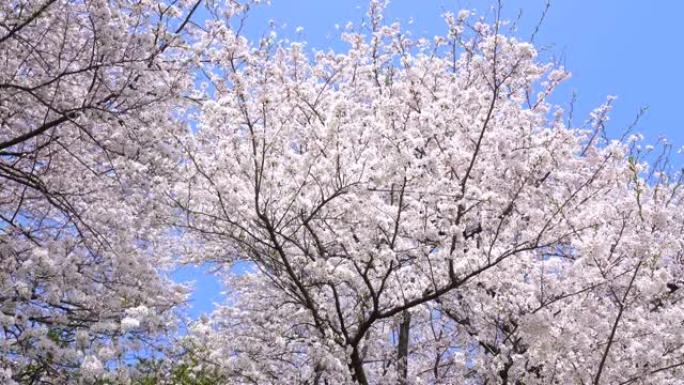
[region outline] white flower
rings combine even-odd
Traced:
[[[127,309],[125,313],[126,313],[127,316],[138,319],[141,319],[149,315],[150,311],[148,307],[143,305],[141,305],[136,307]]]
[[[49,253],[47,249],[46,248],[38,247],[33,250],[33,256],[39,259],[40,260],[46,259],[49,257]]]
[[[101,361],[96,357],[92,355],[87,355],[84,359],[81,365],[81,373],[84,377],[89,378],[94,378],[100,375],[104,371],[104,367]]]
[[[121,321],[121,329],[123,333],[128,332],[136,329],[140,327],[140,322],[138,319],[130,317],[124,317]]]
[[[98,356],[101,357],[106,360],[111,359],[112,359],[117,355],[117,351],[111,346],[107,345],[105,346],[104,346],[98,350]]]
[[[89,334],[87,330],[77,330],[75,337],[77,345],[81,348],[86,348],[89,342]]]

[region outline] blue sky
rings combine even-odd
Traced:
[[[553,0],[535,42],[546,58],[560,58],[573,76],[556,94],[555,103],[565,104],[570,100],[572,91],[577,92],[576,123],[581,123],[590,111],[604,101],[607,95],[617,95],[608,131],[616,135],[630,124],[641,107],[649,106],[636,131],[645,135],[647,142],[655,143],[662,136],[667,137],[676,150],[684,145],[684,122],[676,115],[684,109],[684,98],[678,94],[684,87],[684,35],[681,31],[684,1],[678,0]],[[257,38],[268,30],[269,21],[273,20],[279,27],[279,36],[307,40],[309,48],[343,49],[337,38],[336,24],[343,26],[349,21],[358,23],[366,12],[367,0],[272,0],[272,5],[254,7],[247,20],[247,36]],[[406,22],[412,18],[411,30],[415,36],[431,37],[445,30],[440,14],[448,10],[475,9],[478,14],[486,14],[494,0],[393,0],[387,9],[386,20]],[[211,310],[213,303],[221,300],[220,284],[207,273],[207,267],[184,269],[173,276],[180,281],[196,280],[196,291],[192,298],[191,314],[196,315]],[[516,35],[522,39],[529,38],[545,7],[545,0],[504,0],[503,17],[510,20],[515,19],[522,10],[522,17]],[[675,155],[674,164],[683,164],[684,155]],[[302,26],[303,32],[297,36],[295,29]]]

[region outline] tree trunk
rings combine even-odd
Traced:
[[[353,376],[353,380],[360,385],[368,385],[368,381],[363,367],[363,363],[359,354],[358,348],[355,346],[352,351],[351,358],[351,367]]]
[[[410,333],[410,324],[411,316],[408,311],[403,311],[402,316],[402,320],[399,328],[398,351],[398,372],[399,384],[403,385],[408,383],[407,379],[408,369],[408,349]]]

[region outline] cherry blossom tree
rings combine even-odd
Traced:
[[[417,38],[382,19],[382,3],[372,2],[365,29],[348,28],[342,37],[349,47],[344,52],[319,51],[308,54],[304,44],[282,42],[269,35],[253,45],[232,22],[212,21],[196,47],[207,84],[196,131],[178,139],[187,157],[184,176],[171,192],[174,208],[184,211],[176,224],[194,238],[192,259],[230,265],[239,261],[248,272],[225,272],[229,303],[195,324],[185,342],[200,349],[192,357],[198,373],[218,370],[227,383],[264,384],[682,384],[684,361],[682,291],[682,174],[669,173],[665,161],[651,165],[633,137],[610,141],[604,130],[612,100],[595,110],[584,127],[568,126],[566,112],[549,101],[555,87],[569,75],[561,68],[540,59],[533,44],[506,35],[498,15],[489,23],[465,11],[445,15],[447,33],[431,40]]]
[[[683,384],[684,352],[682,294],[682,173],[671,172],[665,144],[659,157],[632,135],[613,141],[604,132],[613,99],[596,109],[583,127],[574,127],[561,107],[550,103],[555,88],[569,76],[565,69],[541,59],[532,43],[509,36],[497,5],[489,22],[466,11],[444,14],[446,32],[433,39],[416,38],[398,25],[383,22],[383,2],[372,1],[365,26],[347,28],[342,35],[347,50],[308,52],[304,43],[280,41],[273,34],[253,43],[241,33],[249,3],[208,1],[204,26],[193,23],[200,1],[6,1],[0,7],[0,382],[10,384],[233,384]],[[227,287],[227,303],[200,319],[170,345],[165,337],[175,324],[174,311],[185,299],[186,289],[169,281],[162,271],[180,255],[191,261],[217,263]],[[167,353],[160,361],[148,355],[159,343]]]
[[[141,347],[149,349],[156,336],[172,327],[172,310],[185,299],[185,290],[161,275],[167,230],[160,225],[168,214],[155,198],[180,160],[169,134],[185,132],[180,118],[184,104],[181,98],[191,85],[181,37],[199,3],[178,1],[166,5],[152,1],[122,1],[19,0],[0,3],[0,349],[0,383],[9,384],[126,383],[129,354]]]

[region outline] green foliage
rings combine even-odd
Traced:
[[[217,385],[226,383],[224,379],[214,370],[203,368],[200,369],[200,360],[192,353],[188,353],[181,358],[181,362],[174,362],[170,364],[159,361],[141,359],[136,367],[143,375],[134,382],[134,385]]]

